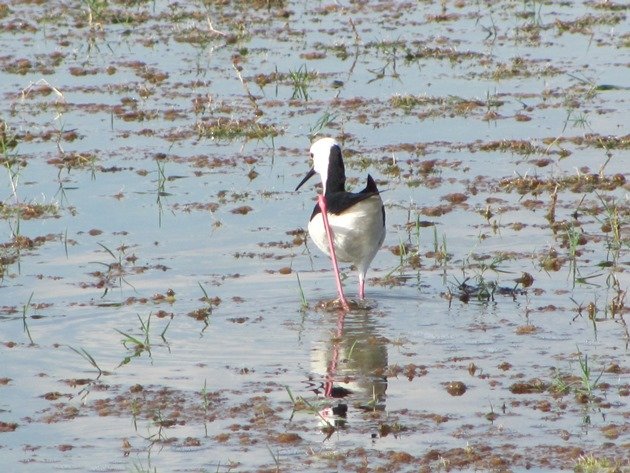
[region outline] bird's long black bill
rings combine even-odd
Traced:
[[[298,185],[295,190],[296,191],[313,176],[316,172],[312,167],[303,179]]]

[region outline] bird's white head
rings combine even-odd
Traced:
[[[323,187],[324,193],[326,192],[326,187],[328,180],[333,178],[335,186],[341,185],[342,187],[345,182],[345,174],[341,157],[341,152],[339,144],[332,138],[326,137],[318,140],[311,145],[310,150],[310,155],[313,160],[313,167],[297,187],[296,190],[300,188],[306,181],[316,173],[320,175]],[[328,176],[332,172],[335,176]],[[333,166],[331,166],[331,158],[333,161]]]
[[[335,146],[339,147],[339,145],[333,138],[328,137],[322,138],[313,143],[310,148],[310,155],[313,160],[313,167],[315,172],[319,173],[323,180],[325,180],[328,173],[330,156],[332,147]]]

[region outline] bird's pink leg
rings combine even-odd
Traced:
[[[340,278],[339,270],[336,256],[334,246],[332,230],[329,225],[327,214],[327,206],[325,196],[320,194],[318,197],[318,202],[322,215],[323,221],[329,244],[330,254],[335,275],[336,282],[341,304],[345,310],[349,310],[350,308],[347,300],[344,294]]]

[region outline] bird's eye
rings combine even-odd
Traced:
[[[311,159],[312,158],[314,157],[314,156],[312,152],[310,154]]]

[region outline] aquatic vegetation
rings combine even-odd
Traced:
[[[106,268],[106,272],[96,271],[90,274],[97,279],[95,287],[104,289],[101,298],[106,296],[112,287],[118,287],[122,293],[123,283],[135,290],[134,286],[127,280],[127,275],[129,274],[128,263],[133,263],[133,256],[130,257],[125,254],[126,249],[123,245],[116,249],[117,255],[108,247],[101,243],[97,243],[113,260],[113,262],[95,261],[91,263],[100,265]],[[97,230],[96,234],[100,234]]]
[[[201,121],[196,124],[196,130],[199,137],[205,137],[213,140],[226,141],[230,141],[241,138],[256,140],[272,139],[281,134],[283,131],[274,125],[262,123],[257,121],[249,120],[220,119],[212,121]]]
[[[299,99],[308,100],[309,98],[308,87],[313,80],[317,78],[317,74],[313,72],[309,72],[305,64],[303,64],[296,70],[289,70],[288,74],[288,78],[291,83],[293,90],[291,98],[294,99]]]
[[[59,206],[55,203],[19,203],[15,204],[7,203],[0,203],[0,218],[6,219],[15,218],[21,220],[25,220],[45,218],[53,218],[59,216]],[[16,230],[17,234],[20,232]]]
[[[121,341],[126,350],[133,352],[132,355],[125,356],[118,366],[118,368],[131,362],[132,358],[136,358],[141,356],[145,352],[150,360],[152,357],[151,326],[151,319],[152,313],[150,313],[144,321],[138,313],[137,316],[140,323],[140,327],[141,337],[139,338],[121,330],[115,328],[114,330],[124,337]],[[163,343],[168,346],[165,335],[171,323],[172,317],[165,326],[159,336]]]
[[[66,2],[12,1],[0,6],[3,94],[0,128],[0,161],[4,186],[0,201],[0,316],[4,367],[1,379],[3,462],[9,470],[60,464],[78,470],[171,471],[173,464],[204,471],[289,471],[294,464],[313,471],[487,471],[530,470],[623,471],[627,466],[628,332],[628,150],[626,65],[619,59],[630,45],[624,26],[629,7],[621,2],[444,2],[300,2],[287,0],[164,2],[145,0]],[[381,190],[387,213],[387,241],[375,259],[368,300],[340,317],[325,256],[310,253],[305,227],[313,203],[296,198],[291,184],[307,163],[309,139],[332,135],[346,147],[348,176],[370,172]],[[348,178],[348,188],[360,192],[363,182]],[[354,284],[353,268],[343,267],[344,275]]]
[[[575,473],[612,473],[620,470],[621,465],[612,461],[607,458],[599,458],[594,455],[582,455],[576,461],[574,469]]]

